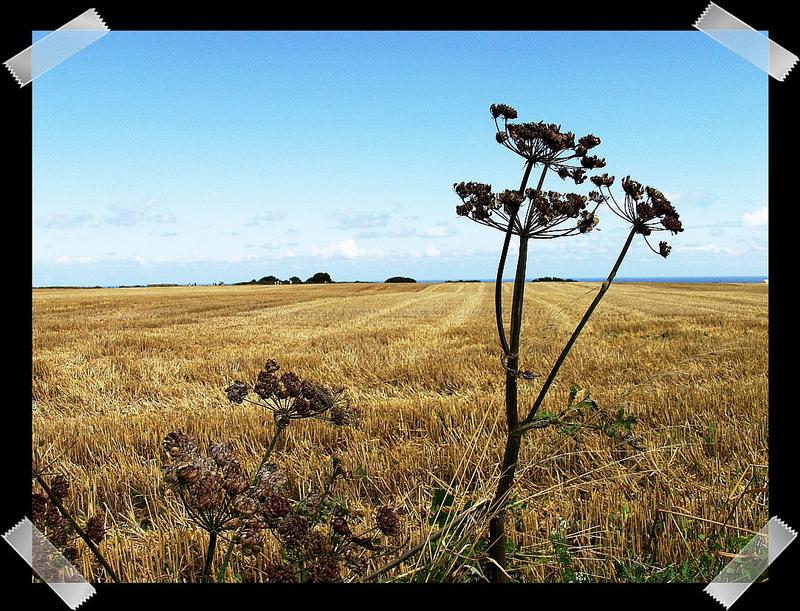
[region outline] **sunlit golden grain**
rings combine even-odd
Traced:
[[[195,579],[202,561],[204,533],[194,528],[161,483],[159,448],[164,434],[177,427],[202,441],[234,441],[249,467],[256,466],[267,438],[266,415],[253,406],[230,406],[222,390],[232,379],[252,380],[267,358],[331,386],[343,385],[364,416],[358,430],[340,430],[315,421],[291,426],[277,456],[297,489],[319,482],[327,454],[338,450],[353,477],[341,485],[341,493],[368,518],[376,506],[387,503],[401,509],[409,542],[423,541],[429,529],[426,513],[434,487],[448,488],[460,502],[490,496],[503,440],[503,379],[493,315],[492,284],[390,285],[205,287],[33,291],[33,439],[59,458],[59,468],[74,478],[70,506],[83,516],[105,507],[111,531],[102,546],[112,565],[129,581],[178,581]],[[616,284],[602,302],[563,367],[543,409],[554,409],[565,403],[569,382],[589,390],[602,408],[623,407],[640,420],[634,429],[643,451],[591,433],[567,440],[552,430],[535,431],[525,436],[515,496],[526,504],[511,521],[513,535],[531,559],[519,577],[528,580],[560,579],[550,538],[554,529],[566,535],[576,566],[588,575],[615,580],[614,560],[643,557],[650,549],[657,564],[677,563],[698,550],[696,534],[712,531],[747,485],[741,474],[767,462],[767,285]],[[545,375],[598,286],[590,283],[532,284],[526,294],[521,367]],[[728,521],[733,527],[757,531],[768,519],[763,495],[747,495]],[[520,404],[529,404],[539,387],[535,379],[524,387]],[[85,553],[82,569],[102,575]],[[412,561],[397,571],[414,570]],[[238,559],[228,574],[234,580]]]

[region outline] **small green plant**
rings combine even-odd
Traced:
[[[540,429],[552,427],[561,435],[575,438],[581,431],[586,430],[596,431],[614,440],[626,442],[641,450],[640,444],[633,435],[633,428],[637,421],[636,417],[626,413],[622,406],[613,411],[603,410],[591,396],[590,390],[584,390],[582,398],[578,401],[577,397],[579,390],[576,384],[570,384],[566,407],[557,413],[541,410],[531,422],[531,427]]]
[[[554,531],[551,533],[550,540],[552,545],[556,560],[560,569],[560,581],[568,583],[575,583],[577,580],[577,572],[573,564],[568,542],[562,531]]]

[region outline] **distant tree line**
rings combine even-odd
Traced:
[[[303,280],[297,276],[293,276],[287,280],[283,280],[273,275],[269,275],[258,280],[254,279],[248,281],[235,283],[235,285],[277,285],[300,284],[304,284]],[[305,284],[323,284],[334,283],[334,281],[328,273],[322,272],[317,272],[305,281]]]
[[[556,277],[551,277],[548,276],[544,277],[540,277],[530,281],[533,282],[576,282],[572,279],[564,279]]]

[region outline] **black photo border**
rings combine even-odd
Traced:
[[[214,11],[151,5],[95,7],[112,30],[689,30],[708,3],[702,0],[693,2],[628,3],[624,2],[561,2],[552,4],[508,5],[485,3],[475,12],[429,5],[388,5],[357,9],[337,6],[328,14],[316,13],[309,7],[298,7],[294,13],[275,13],[265,4],[260,11],[238,6],[217,7]],[[388,602],[480,607],[485,604],[524,608],[593,608],[598,605],[619,609],[668,608],[690,605],[692,609],[719,608],[702,590],[706,584],[569,584],[447,585],[348,584],[316,585],[299,590],[268,584],[94,584],[98,592],[83,608],[202,608],[240,604],[266,606],[278,604],[372,606]],[[790,272],[800,258],[793,233],[796,204],[792,197],[790,179],[798,158],[798,118],[800,74],[792,73],[784,83],[769,78],[769,384],[770,516],[777,515],[795,529],[800,528],[797,505],[793,502],[798,466],[794,445],[800,426],[791,382],[796,332],[790,314]],[[31,86],[20,88],[9,74],[0,77],[3,115],[4,185],[7,191],[4,247],[8,278],[4,285],[7,333],[6,350],[8,399],[2,409],[6,432],[0,445],[4,480],[0,510],[0,532],[5,532],[30,512],[29,475],[31,421],[27,411],[27,392],[15,386],[31,373],[32,327],[27,323],[32,303],[28,262],[19,255],[29,246],[32,196]],[[0,57],[3,61],[31,44],[31,30],[53,30],[90,7],[61,4],[57,8],[32,6],[4,9]],[[796,30],[800,23],[794,22],[782,3],[721,0],[717,3],[758,30],[768,30],[771,39],[798,53]],[[768,582],[752,586],[735,604],[736,609],[769,607],[793,600],[793,577],[800,555],[800,542],[795,542],[770,566]],[[9,546],[0,542],[0,559],[10,601],[49,609],[63,604],[47,586],[31,584],[31,571]]]

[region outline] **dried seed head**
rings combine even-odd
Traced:
[[[258,554],[263,548],[264,543],[263,538],[262,531],[256,523],[246,523],[240,528],[235,537],[236,543],[240,545],[243,555],[250,556]]]
[[[237,404],[241,404],[247,396],[249,391],[247,385],[237,380],[225,389],[226,394],[230,402]]]
[[[571,169],[570,177],[574,180],[575,184],[581,184],[585,182],[587,178],[586,171],[582,168]]]
[[[596,156],[588,156],[588,155],[581,158],[581,165],[585,168],[590,170],[598,168],[603,168],[606,164],[605,159],[601,159]]]
[[[352,532],[345,516],[343,515],[335,515],[331,521],[331,527],[332,531],[338,535],[348,538],[352,537]]]
[[[490,107],[490,112],[493,118],[496,119],[502,117],[507,120],[511,120],[516,119],[518,115],[516,110],[510,106],[506,104],[492,104]]]
[[[208,453],[218,467],[224,470],[239,467],[239,465],[235,457],[235,451],[233,445],[229,443],[225,443],[211,442],[208,447]]]
[[[303,418],[311,416],[313,413],[310,401],[302,396],[295,399],[293,403],[293,407],[296,415]]]
[[[281,563],[268,563],[264,566],[265,582],[270,583],[297,583],[297,578],[295,572],[288,565]]]
[[[643,201],[636,204],[636,212],[639,218],[643,221],[647,221],[651,220],[657,216],[657,215],[653,208],[649,203]]]
[[[352,426],[358,423],[359,417],[359,412],[347,403],[342,401],[338,402],[331,408],[330,413],[331,422],[337,426]]]
[[[232,496],[240,495],[248,490],[250,486],[250,483],[243,471],[231,469],[224,477],[223,484],[225,491]]]
[[[516,214],[523,200],[523,198],[518,191],[510,190],[505,190],[496,195],[498,202],[502,205],[505,212],[510,215]]]
[[[288,395],[289,396],[295,398],[302,396],[302,384],[300,379],[294,372],[287,372],[281,375],[281,381]]]
[[[322,556],[314,559],[311,564],[310,571],[310,581],[316,583],[333,583],[341,580],[339,564],[337,560],[328,556]]]
[[[86,534],[94,543],[99,544],[104,538],[106,531],[104,523],[104,519],[100,514],[89,518],[87,521],[84,529]]]
[[[665,242],[660,242],[658,250],[654,248],[646,238],[656,231],[668,230],[675,234],[683,231],[683,227],[676,209],[661,191],[653,187],[645,186],[627,176],[621,181],[625,196],[624,204],[618,204],[612,195],[602,200],[618,216],[630,222],[634,231],[639,234],[644,236],[649,249],[663,257],[667,257],[672,248]],[[599,176],[592,179],[598,185]]]
[[[591,177],[591,182],[593,182],[596,186],[600,187],[604,186],[609,187],[613,185],[615,178],[614,176],[610,176],[606,173]]]
[[[174,472],[175,478],[179,484],[190,484],[197,481],[201,475],[201,469],[193,463],[189,463],[187,464],[182,464],[176,465]]]
[[[232,506],[235,512],[242,518],[250,518],[256,514],[259,511],[260,507],[259,503],[253,498],[248,496],[240,495],[233,500]]]
[[[277,372],[280,368],[277,362],[273,359],[269,359],[266,363],[263,369],[266,373],[271,374]]]
[[[69,492],[70,487],[69,482],[65,476],[58,474],[52,480],[50,487],[54,495],[60,499],[67,497]]]
[[[269,372],[265,370],[258,373],[257,381],[254,387],[255,393],[264,400],[267,400],[273,397],[279,396],[281,390],[279,381],[273,372]]]
[[[261,498],[261,504],[260,511],[267,525],[273,528],[279,525],[282,519],[288,516],[291,512],[291,505],[288,499],[276,493],[268,493]]]
[[[578,140],[580,146],[584,147],[586,149],[590,149],[595,147],[601,144],[601,139],[593,134],[589,134],[582,137]]]
[[[661,221],[662,226],[674,234],[676,234],[683,231],[683,226],[677,215],[665,215]]]
[[[167,434],[164,439],[163,443],[163,447],[166,453],[172,457],[187,456],[196,454],[197,448],[195,444],[182,430],[178,429]]]
[[[33,492],[32,494],[31,517],[33,522],[37,523],[41,523],[46,516],[48,505],[48,499],[42,494]]]
[[[400,535],[401,531],[401,524],[399,519],[394,510],[386,506],[377,508],[375,518],[376,524],[382,533],[389,537],[395,537]]]
[[[591,231],[599,223],[599,219],[597,215],[593,212],[588,212],[584,210],[580,212],[580,218],[577,223],[577,226],[581,234],[582,233],[586,233]]]
[[[288,479],[283,471],[278,470],[276,463],[267,463],[257,472],[257,484],[256,489],[257,497],[262,498],[265,494],[277,493],[287,485]]]
[[[309,532],[309,525],[306,519],[296,514],[292,513],[281,520],[276,531],[286,546],[290,548],[296,548],[301,546]]]
[[[632,180],[630,176],[626,176],[621,182],[623,189],[628,196],[637,201],[643,197],[644,191],[642,186],[639,182]]]
[[[189,495],[192,503],[195,508],[201,511],[216,511],[221,507],[225,494],[222,480],[217,474],[204,472],[194,482],[189,485]]]

